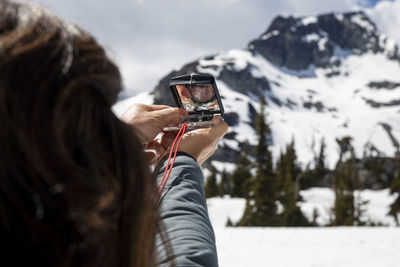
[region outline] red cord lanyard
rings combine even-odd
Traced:
[[[161,196],[162,193],[165,187],[167,182],[176,158],[178,149],[185,133],[187,128],[187,124],[183,124],[183,125],[176,137],[171,148],[171,149],[167,163],[166,169],[165,169],[162,180],[161,181],[158,186],[159,191],[160,189],[159,195]],[[171,164],[172,165],[169,165],[172,155],[173,151],[174,153],[173,160]],[[175,153],[174,151],[175,148]]]

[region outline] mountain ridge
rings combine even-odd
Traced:
[[[175,105],[168,87],[169,80],[173,76],[193,72],[213,74],[216,78],[226,111],[226,118],[231,130],[219,144],[219,148],[211,160],[214,165],[232,169],[235,162],[241,151],[246,150],[251,151],[251,146],[256,144],[257,140],[254,131],[254,120],[260,96],[265,97],[267,104],[267,117],[272,129],[272,150],[275,159],[291,139],[295,140],[299,160],[304,167],[311,164],[319,142],[324,138],[327,144],[327,163],[332,168],[337,160],[337,149],[336,138],[352,135],[356,154],[360,157],[373,150],[382,156],[394,157],[399,151],[400,130],[398,117],[400,112],[400,78],[395,79],[400,71],[400,59],[398,46],[389,38],[379,32],[375,24],[362,12],[351,12],[347,13],[332,13],[297,18],[278,16],[260,36],[250,41],[246,49],[235,49],[200,58],[185,65],[162,78],[149,97],[156,104]]]

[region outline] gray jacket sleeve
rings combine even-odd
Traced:
[[[164,225],[173,251],[175,266],[204,266],[211,267],[218,266],[218,262],[216,249],[214,232],[209,218],[204,190],[204,180],[202,172],[196,161],[192,157],[185,153],[179,152],[168,181],[161,197],[161,203],[159,208],[161,219]],[[165,247],[158,236],[157,241],[157,250],[160,263],[165,263],[166,257]],[[159,164],[159,168],[156,168],[157,178],[157,185],[161,180],[167,163],[166,160]]]

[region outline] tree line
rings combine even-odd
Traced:
[[[365,215],[367,201],[362,199],[356,192],[363,189],[363,184],[357,171],[357,159],[355,155],[351,137],[345,137],[336,140],[339,150],[339,158],[333,170],[329,170],[325,162],[325,157],[326,144],[322,138],[319,149],[315,156],[312,167],[302,168],[298,161],[296,152],[294,139],[289,143],[274,164],[270,147],[272,143],[270,126],[265,117],[265,100],[261,99],[260,111],[256,116],[256,132],[258,141],[253,158],[243,151],[236,163],[235,169],[229,174],[224,170],[220,175],[219,183],[217,183],[217,170],[213,168],[205,186],[206,198],[227,195],[246,199],[246,206],[242,218],[237,222],[227,221],[227,226],[318,226],[317,220],[319,215],[318,210],[314,210],[312,218],[307,218],[300,209],[299,204],[301,200],[300,191],[318,185],[323,178],[330,174],[333,180],[332,187],[335,197],[334,205],[330,212],[330,223],[326,226],[380,225],[379,222],[369,221]],[[399,226],[400,200],[400,171],[398,171],[390,186],[390,193],[398,195],[390,207],[389,213]],[[377,175],[382,172],[380,165],[370,159],[366,166]]]

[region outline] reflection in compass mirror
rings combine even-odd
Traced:
[[[218,102],[213,85],[214,84],[195,84],[191,85],[175,85],[176,90],[179,95],[181,102],[183,106],[188,112],[197,111],[210,111],[215,112],[220,110]]]
[[[192,98],[196,101],[204,103],[205,102],[211,102],[215,96],[215,92],[212,84],[192,84],[190,87],[191,95],[192,93]]]

